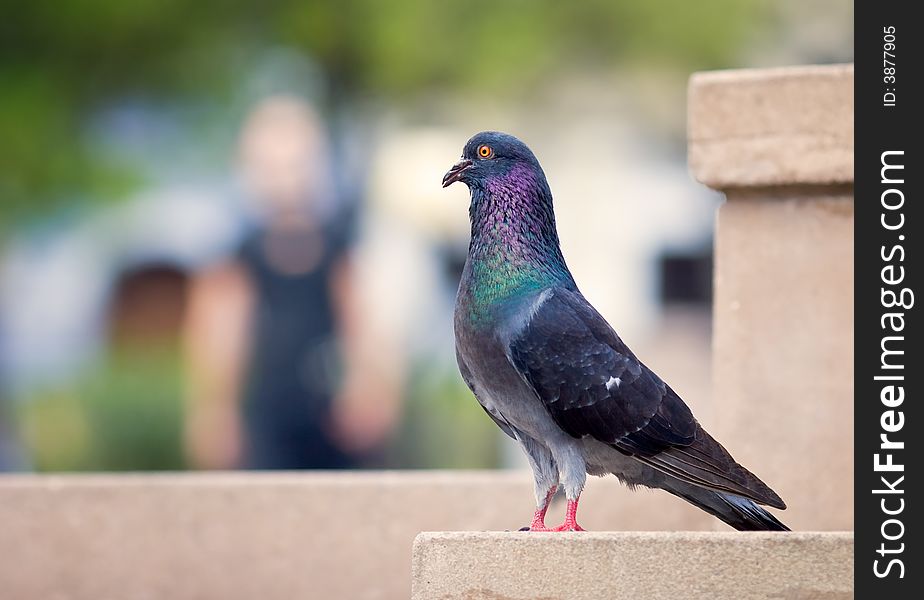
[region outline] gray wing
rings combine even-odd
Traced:
[[[741,495],[778,508],[785,507],[781,499],[765,484],[735,461],[726,450],[701,427],[680,397],[653,372],[640,362],[593,307],[575,290],[556,288],[523,328],[509,342],[508,359],[541,400],[559,427],[575,438],[590,436],[661,471],[692,484]]]

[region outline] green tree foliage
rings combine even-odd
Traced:
[[[550,81],[557,72],[634,63],[691,70],[727,65],[763,17],[760,0],[643,1],[473,0],[450,2],[419,0],[266,0],[252,3],[172,0],[41,0],[17,3],[0,23],[0,231],[20,217],[81,198],[103,198],[121,195],[133,182],[132,171],[115,157],[102,155],[88,140],[87,123],[93,112],[126,96],[173,102],[189,98],[219,102],[226,98],[249,55],[269,48],[284,47],[304,52],[320,63],[335,97],[370,96],[398,102],[408,95],[435,89],[477,89],[493,95]]]

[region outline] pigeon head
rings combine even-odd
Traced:
[[[467,185],[472,196],[469,211],[472,229],[468,256],[476,289],[490,291],[478,296],[482,300],[503,298],[516,293],[558,284],[570,287],[574,285],[561,253],[555,222],[551,193],[544,172],[532,151],[516,137],[501,132],[487,131],[476,134],[465,144],[461,159],[443,177],[443,188],[459,180]]]
[[[505,180],[518,175],[545,184],[545,176],[534,154],[522,141],[509,134],[493,131],[486,131],[474,135],[464,146],[461,159],[443,176],[442,185],[446,187],[458,181],[465,183],[472,190],[486,190],[490,183]]]

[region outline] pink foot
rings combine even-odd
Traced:
[[[528,528],[525,528],[524,530],[536,532],[547,532],[553,530],[546,526],[542,520],[536,520],[535,518]]]
[[[552,531],[545,525],[544,521],[548,508],[557,489],[557,486],[551,489],[547,494],[543,505],[536,510],[530,525],[527,527],[520,529],[520,531],[538,531],[543,532]]]
[[[559,526],[549,530],[550,531],[560,532],[575,531],[586,531],[580,525],[573,521],[566,520],[563,524]]]
[[[541,510],[537,510],[533,520],[528,531],[547,532],[585,531],[576,521],[576,515],[578,503],[577,499],[568,501],[565,520],[560,526],[553,528],[549,528],[545,526],[544,521],[547,506]]]

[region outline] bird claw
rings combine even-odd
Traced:
[[[540,521],[533,521],[530,526],[524,527],[519,531],[544,532],[554,531],[553,530],[545,526],[544,522]]]
[[[547,527],[543,524],[537,524],[535,523],[528,527],[523,527],[518,531],[543,532],[566,532],[575,531],[573,532],[585,531],[585,529],[575,522],[569,522],[567,521],[559,526],[552,528]]]
[[[573,531],[576,532],[585,531],[580,525],[575,522],[570,522],[566,522],[561,525],[550,530],[550,531],[563,532]]]

